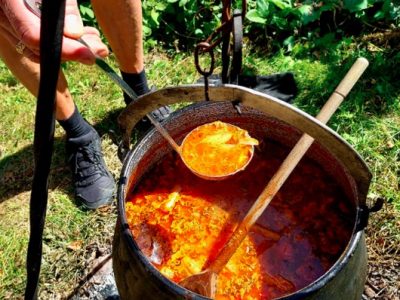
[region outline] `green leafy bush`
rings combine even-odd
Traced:
[[[206,38],[219,26],[221,15],[222,6],[218,1],[208,0],[199,1],[197,0],[168,0],[164,1],[154,0],[146,0],[142,1],[144,24],[144,32],[148,45],[153,45],[160,42],[168,48],[173,48],[188,49],[198,42]]]
[[[283,0],[247,0],[248,8],[244,25],[245,35],[252,41],[253,45],[264,45],[268,42],[272,47],[279,48],[283,47],[290,52],[299,41],[310,42],[317,46],[322,45],[328,40],[333,41],[344,38],[348,36],[396,27],[400,26],[400,0],[331,0],[321,1],[307,0],[303,1]],[[204,0],[142,0],[143,14],[143,28],[146,47],[152,47],[160,43],[165,49],[193,49],[194,45],[210,36],[221,24],[222,1]],[[89,0],[79,0],[80,10],[84,21],[87,25],[96,26],[96,20]],[[234,7],[241,7],[242,1],[233,2]]]
[[[340,39],[347,36],[356,35],[378,29],[386,29],[400,24],[400,0],[393,1],[387,0],[335,0],[319,1],[307,0],[303,1],[283,0],[247,0],[248,9],[244,26],[245,33],[254,44],[263,44],[267,41],[272,41],[273,45],[291,50],[298,40],[316,41],[328,34],[330,39]],[[185,49],[192,47],[194,43],[207,38],[220,24],[222,7],[220,1],[176,0],[159,1],[153,0],[144,0],[143,5],[145,28],[145,35],[152,45],[159,41],[169,48],[173,46]],[[242,2],[236,1],[233,6],[240,7]]]
[[[292,49],[296,41],[300,39],[311,41],[315,41],[321,38],[326,38],[327,33],[330,38],[337,36],[336,38],[342,38],[351,35],[356,35],[376,29],[386,29],[392,26],[399,26],[400,22],[400,2],[387,0],[345,0],[341,1],[337,0],[318,1],[264,0],[257,0],[255,1],[250,1],[250,8],[246,15],[247,20],[249,21],[247,33],[259,40],[269,38],[276,45],[281,46],[285,46],[288,51]]]

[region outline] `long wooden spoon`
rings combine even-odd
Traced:
[[[224,246],[216,258],[207,269],[198,274],[190,276],[180,282],[181,286],[207,297],[214,298],[216,292],[218,275],[233,255],[251,228],[270,203],[273,198],[312,144],[315,139],[304,133],[296,144],[267,185],[261,193],[242,221],[235,230],[232,236]],[[317,116],[316,119],[325,124],[330,118],[339,106],[366,69],[369,63],[365,58],[358,58],[321,110]]]

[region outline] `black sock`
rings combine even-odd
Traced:
[[[76,106],[74,112],[68,119],[64,120],[58,120],[59,124],[63,127],[66,132],[68,138],[74,138],[82,136],[88,133],[89,133],[92,128],[92,126],[86,122],[79,112]]]
[[[143,95],[149,92],[150,90],[148,86],[147,81],[145,70],[144,69],[139,73],[126,73],[122,71],[121,72],[122,77],[127,84],[133,89],[135,93],[139,96]],[[132,100],[124,91],[124,100],[126,104],[129,104]]]

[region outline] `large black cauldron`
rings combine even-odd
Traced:
[[[294,107],[276,99],[243,87],[226,85],[221,87],[210,87],[210,102],[203,102],[204,90],[203,86],[189,86],[164,89],[143,96],[129,106],[120,116],[120,124],[125,133],[124,140],[125,147],[129,146],[130,135],[133,127],[142,116],[154,110],[157,106],[181,102],[201,102],[187,107],[174,113],[170,119],[162,124],[179,144],[187,132],[199,125],[216,120],[226,121],[246,129],[251,133],[268,135],[271,139],[292,148],[304,131],[316,139],[307,153],[308,157],[316,162],[335,178],[352,202],[355,212],[353,233],[344,252],[328,272],[308,286],[281,299],[349,299],[360,300],[363,291],[367,270],[367,261],[366,248],[363,230],[368,216],[368,209],[364,206],[371,178],[370,172],[361,158],[341,137],[320,122]],[[126,153],[118,191],[118,199],[119,217],[116,226],[113,247],[113,265],[117,286],[122,299],[207,299],[177,285],[166,278],[152,266],[136,245],[128,226],[125,214],[125,200],[126,192],[140,182],[141,176],[168,152],[172,150],[166,141],[154,129],[149,132],[130,150]]]

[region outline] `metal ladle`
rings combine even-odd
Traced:
[[[203,174],[194,169],[186,162],[181,150],[184,143],[186,142],[186,137],[183,141],[181,147],[176,143],[170,135],[154,117],[149,113],[145,115],[155,127],[160,134],[166,139],[173,149],[177,152],[188,169],[197,176],[209,180],[222,180],[241,171],[245,169],[251,160],[253,156],[254,152],[254,147],[252,144],[250,150],[250,155],[246,164],[232,172],[222,175],[212,176],[214,175]],[[134,100],[138,98],[138,96],[128,84],[114,71],[104,59],[96,55],[92,52],[95,57],[95,64],[115,83],[132,99]],[[23,0],[28,9],[38,17],[41,18],[41,10],[42,0]],[[90,46],[81,38],[76,40],[85,46],[91,51]],[[196,128],[190,132],[187,136],[191,134]]]

